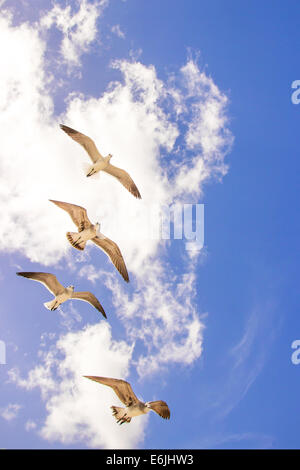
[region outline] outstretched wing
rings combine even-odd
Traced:
[[[60,284],[55,275],[49,273],[37,272],[18,272],[17,275],[25,277],[39,282],[43,284],[52,294],[56,296],[59,295],[64,292],[65,288]]]
[[[157,401],[152,401],[147,403],[153,411],[155,411],[160,416],[165,419],[170,419],[170,411],[166,402],[159,400]]]
[[[102,156],[99,152],[93,140],[87,136],[67,126],[61,124],[60,127],[63,131],[67,133],[71,138],[82,146],[86,151],[93,162],[94,163],[98,160],[99,156]]]
[[[107,167],[102,170],[106,172],[118,179],[123,186],[135,197],[141,200],[141,196],[137,187],[134,182],[130,176],[126,171],[115,166],[109,163]]]
[[[95,244],[101,248],[109,257],[116,268],[122,276],[125,281],[129,283],[129,278],[126,266],[123,257],[119,248],[117,244],[108,238],[106,237],[101,238],[97,236],[92,239]]]
[[[87,214],[86,209],[80,206],[64,202],[52,200],[48,201],[52,202],[62,209],[69,213],[70,216],[75,225],[79,228],[79,232],[85,229],[90,227],[92,224],[88,218]]]
[[[114,390],[119,399],[127,406],[131,405],[131,404],[139,402],[138,398],[137,398],[132,389],[130,384],[126,381],[119,379],[110,378],[93,376],[83,376],[89,379],[110,387]]]
[[[73,292],[72,297],[72,299],[75,299],[85,301],[89,303],[93,306],[100,312],[101,312],[104,317],[107,318],[107,317],[104,310],[102,306],[96,297],[90,292],[86,291],[81,291],[83,292]]]

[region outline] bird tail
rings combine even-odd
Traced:
[[[117,423],[121,425],[122,424],[126,422],[130,424],[131,418],[126,416],[125,408],[115,406],[111,406],[113,416],[114,416],[117,421]]]
[[[51,300],[53,301],[45,302],[44,305],[47,309],[52,311],[57,309],[59,305],[59,304],[56,299]]]
[[[86,243],[86,241],[82,239],[80,233],[72,232],[67,232],[66,236],[70,244],[75,248],[82,251],[83,250],[84,250]]]

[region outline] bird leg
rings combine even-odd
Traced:
[[[78,248],[80,244],[81,236],[77,239],[76,243],[74,243],[74,246]]]
[[[131,418],[127,416],[127,414],[128,413],[124,412],[124,408],[116,407],[117,406],[112,406],[111,409],[113,410],[112,412],[116,419],[118,424],[120,424],[120,425],[126,422],[129,423],[131,420]]]
[[[127,417],[126,413],[124,416],[117,421],[117,423],[121,425],[127,422],[128,424],[131,420],[131,418],[127,418]]]
[[[121,425],[127,422],[128,424],[131,420],[131,418],[127,417],[127,413],[124,414],[124,415],[117,420],[117,423]]]

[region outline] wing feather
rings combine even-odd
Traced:
[[[83,376],[89,379],[110,387],[112,388],[120,400],[127,406],[131,405],[131,404],[139,402],[138,398],[137,398],[132,389],[131,385],[126,381],[119,379],[110,378],[94,376]]]
[[[29,279],[37,281],[43,284],[52,294],[56,296],[59,295],[64,292],[65,288],[60,284],[55,275],[49,273],[37,272],[18,272],[17,275],[25,277]]]
[[[152,410],[156,412],[160,416],[165,419],[170,419],[170,411],[166,402],[159,400],[158,401],[154,401],[148,402],[148,404]]]
[[[84,301],[89,303],[93,306],[100,312],[101,312],[104,317],[107,318],[107,317],[104,310],[102,306],[96,297],[90,292],[86,291],[83,291],[79,292],[73,292],[72,297],[72,299],[75,299]]]
[[[102,156],[98,150],[93,140],[89,137],[67,126],[61,124],[60,127],[63,131],[67,133],[71,138],[82,146],[86,151],[93,162],[94,163],[99,159],[97,158],[102,157]]]
[[[79,231],[81,231],[85,229],[90,227],[92,224],[89,219],[87,215],[86,209],[82,207],[77,205],[59,201],[51,200],[48,201],[52,202],[59,207],[67,212],[70,216],[75,225],[78,227]]]
[[[126,266],[123,257],[119,248],[117,244],[108,238],[103,236],[103,239],[96,235],[92,240],[95,244],[101,248],[109,257],[112,262],[123,278],[127,282],[129,282],[129,278]]]
[[[130,176],[126,171],[115,166],[109,163],[107,167],[102,170],[104,171],[118,179],[121,184],[135,197],[141,200],[141,196],[139,190]]]

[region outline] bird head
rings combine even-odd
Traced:
[[[75,287],[73,285],[71,285],[67,287],[72,290],[73,292]]]
[[[112,154],[108,154],[107,158],[109,163],[110,159],[111,161],[112,155]]]
[[[97,222],[95,225],[96,232],[99,233],[100,231],[100,227],[101,227],[100,223]]]

